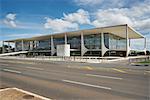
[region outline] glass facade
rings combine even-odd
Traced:
[[[91,35],[85,35],[84,38],[84,44],[87,49],[101,49],[101,35],[99,34],[95,34]]]
[[[85,56],[101,56],[101,33],[97,34],[84,35],[84,43],[85,47],[89,50],[85,53]],[[112,34],[110,33],[104,33],[104,43],[107,49],[108,48],[110,50],[107,54],[109,55],[114,54],[115,56],[115,53],[113,52],[111,52],[111,50],[115,51],[115,50],[119,51],[126,50],[126,39]],[[51,50],[51,39],[46,39],[44,40],[40,40],[28,41],[24,41],[24,50],[29,50],[33,51],[42,50],[43,53],[43,50],[46,50],[47,53],[47,50]],[[71,51],[70,51],[72,56],[79,55],[81,54],[81,35],[77,35],[79,36],[68,36],[67,39],[67,44],[70,44],[70,47]],[[58,38],[54,37],[53,40],[55,50],[57,46],[57,45],[64,44],[65,44],[65,37]],[[17,51],[21,51],[22,49],[22,41],[18,41],[17,43],[16,41],[16,47]],[[120,55],[120,51],[119,54],[117,55]]]
[[[115,35],[107,33],[105,33],[104,36],[104,41],[105,45],[108,49],[115,50],[125,50],[126,48],[126,39],[124,38],[119,37]]]
[[[65,42],[64,38],[55,38],[53,39],[54,47],[56,50],[56,46],[61,44],[65,44]]]
[[[24,50],[29,50],[29,47],[30,49],[29,41],[24,41]]]
[[[104,41],[105,47],[109,49],[109,33],[104,33]]]
[[[51,48],[51,46],[50,39],[46,40],[42,40],[36,41],[36,49],[41,50],[50,50]]]
[[[22,42],[18,41],[20,42],[16,42],[15,46],[16,44],[16,47],[17,51],[21,51],[22,49]]]
[[[81,47],[81,36],[75,36],[71,37],[68,37],[68,39],[67,43],[70,44],[70,48],[73,49],[80,49]]]

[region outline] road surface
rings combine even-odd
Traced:
[[[68,62],[36,61],[26,60],[4,59],[0,58],[0,83],[1,87],[5,86],[12,87],[16,87],[28,91],[56,100],[150,100],[149,96],[150,94],[150,72],[148,68],[150,67],[150,66],[147,66],[147,68],[138,66],[138,67],[133,66],[126,64],[113,64],[115,63],[107,64],[100,64],[78,63]]]

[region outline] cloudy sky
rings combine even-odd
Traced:
[[[60,32],[77,30],[82,29],[88,29],[98,27],[114,25],[123,24],[128,24],[147,37],[147,46],[150,51],[150,0],[0,0],[0,41],[5,40],[25,37],[29,37],[48,34]],[[133,48],[144,48],[140,45],[145,41],[141,40],[134,40],[132,43],[134,44]],[[136,41],[140,41],[141,42],[136,42]]]

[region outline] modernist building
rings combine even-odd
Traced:
[[[66,56],[113,56],[128,56],[131,50],[130,45],[130,40],[133,39],[137,39],[142,38],[146,40],[146,38],[142,35],[126,24],[125,25],[121,25],[113,26],[103,27],[92,29],[75,31],[71,32],[66,32],[62,33],[54,34],[47,35],[34,37],[28,38],[24,38],[12,40],[3,41],[6,42],[11,43],[15,43],[15,51],[28,51],[28,53],[36,55],[49,55],[53,56],[57,55],[58,56],[62,55]],[[146,45],[146,41],[144,45],[145,47],[145,49],[142,51],[146,51]],[[68,52],[67,53],[67,54],[64,53]]]

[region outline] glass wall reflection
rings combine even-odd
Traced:
[[[81,47],[81,36],[71,36],[73,37],[68,37],[68,42],[66,43],[70,44],[70,48],[73,49],[80,49]]]
[[[48,40],[42,40],[36,41],[35,45],[36,44],[35,48],[36,46],[36,49],[41,50],[50,50],[51,48],[51,46],[50,39],[46,39]]]
[[[126,39],[124,38],[122,38],[118,36],[108,33],[105,33],[104,36],[104,41],[105,45],[108,49],[115,50],[125,50],[126,48]]]
[[[99,34],[93,34],[91,35],[85,35],[84,38],[84,43],[86,48],[89,49],[101,49],[101,35]]]
[[[57,45],[64,44],[65,44],[65,42],[64,38],[55,38],[53,39],[54,45],[55,50],[57,46]]]

